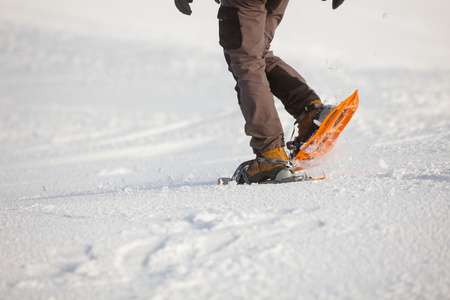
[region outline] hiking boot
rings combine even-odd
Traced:
[[[257,155],[257,159],[256,159],[251,163],[246,172],[247,177],[250,182],[254,183],[264,181],[269,179],[273,180],[281,170],[288,168],[289,159],[285,151],[284,147],[279,147],[281,148],[277,148],[263,152]],[[270,160],[280,160],[275,162],[270,162]],[[286,163],[281,163],[284,161]],[[266,159],[266,161],[263,160]]]
[[[308,141],[316,132],[319,128],[322,122],[335,107],[330,105],[323,105],[320,100],[315,100],[308,105],[305,109],[305,112],[297,118],[298,134],[292,142],[288,142],[287,145],[289,150],[293,150],[291,156],[295,157],[304,143],[308,142]]]
[[[324,106],[320,100],[315,100],[308,105],[305,109],[305,113],[304,113],[297,119],[298,133],[297,137],[293,140],[300,143],[306,142],[314,133],[318,128],[314,121],[320,113]]]

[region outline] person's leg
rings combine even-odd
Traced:
[[[312,103],[318,101],[320,102],[320,98],[307,84],[303,77],[290,66],[282,60],[275,56],[266,56],[266,62],[273,66],[267,72],[267,76],[272,93],[282,102],[287,112],[293,116],[296,119],[304,112],[306,107]]]
[[[219,22],[220,44],[222,45],[229,68],[237,82],[236,88],[240,107],[246,121],[245,128],[246,134],[252,137],[250,144],[256,154],[284,146],[283,131],[275,106],[274,100],[266,74],[266,63],[264,56],[266,45],[266,38],[265,31],[267,11],[266,4],[272,1],[250,0],[223,0],[218,14]]]
[[[270,51],[270,45],[274,37],[276,29],[280,23],[284,15],[289,0],[275,0],[267,2],[267,11],[265,34],[266,44],[264,58],[265,56],[266,67],[265,71],[269,82],[272,93],[284,104],[286,110],[296,119],[301,114],[309,104],[316,100],[320,100],[319,96],[308,86],[304,78],[298,72],[285,62]]]

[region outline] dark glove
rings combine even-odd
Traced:
[[[333,9],[337,9],[345,0],[333,0],[333,4],[332,5]]]
[[[189,3],[191,3],[194,1],[192,0],[175,0],[175,4],[178,10],[182,13],[187,15],[191,15],[192,13],[192,11],[189,5]]]

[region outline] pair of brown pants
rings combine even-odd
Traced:
[[[284,141],[283,129],[273,99],[274,95],[281,100],[287,111],[296,119],[310,102],[319,99],[317,95],[306,83],[303,77],[291,67],[278,57],[274,56],[270,48],[276,30],[282,19],[289,0],[222,0],[218,15],[220,43],[223,48],[227,63],[237,83],[236,89],[241,110],[245,119],[245,133],[252,137],[250,144],[256,154],[272,149],[285,146]]]

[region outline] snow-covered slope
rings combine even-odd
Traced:
[[[178,13],[170,0],[156,6],[150,1],[50,1],[38,2],[0,0],[0,299],[450,299],[449,199],[450,195],[450,58],[447,15],[450,5],[445,1],[436,1],[424,8],[413,1],[379,1],[375,4],[348,0],[338,11],[331,10],[329,1],[293,1],[275,41],[274,50],[299,70],[327,103],[338,103],[358,88],[361,100],[359,110],[321,166],[308,172],[327,175],[323,181],[267,186],[217,186],[217,177],[230,175],[239,163],[253,157],[243,130],[243,121],[233,90],[234,82],[227,70],[216,38],[215,2],[193,2],[194,14],[190,19]],[[292,120],[277,103],[287,136],[292,129]],[[298,39],[298,26],[311,33]]]

